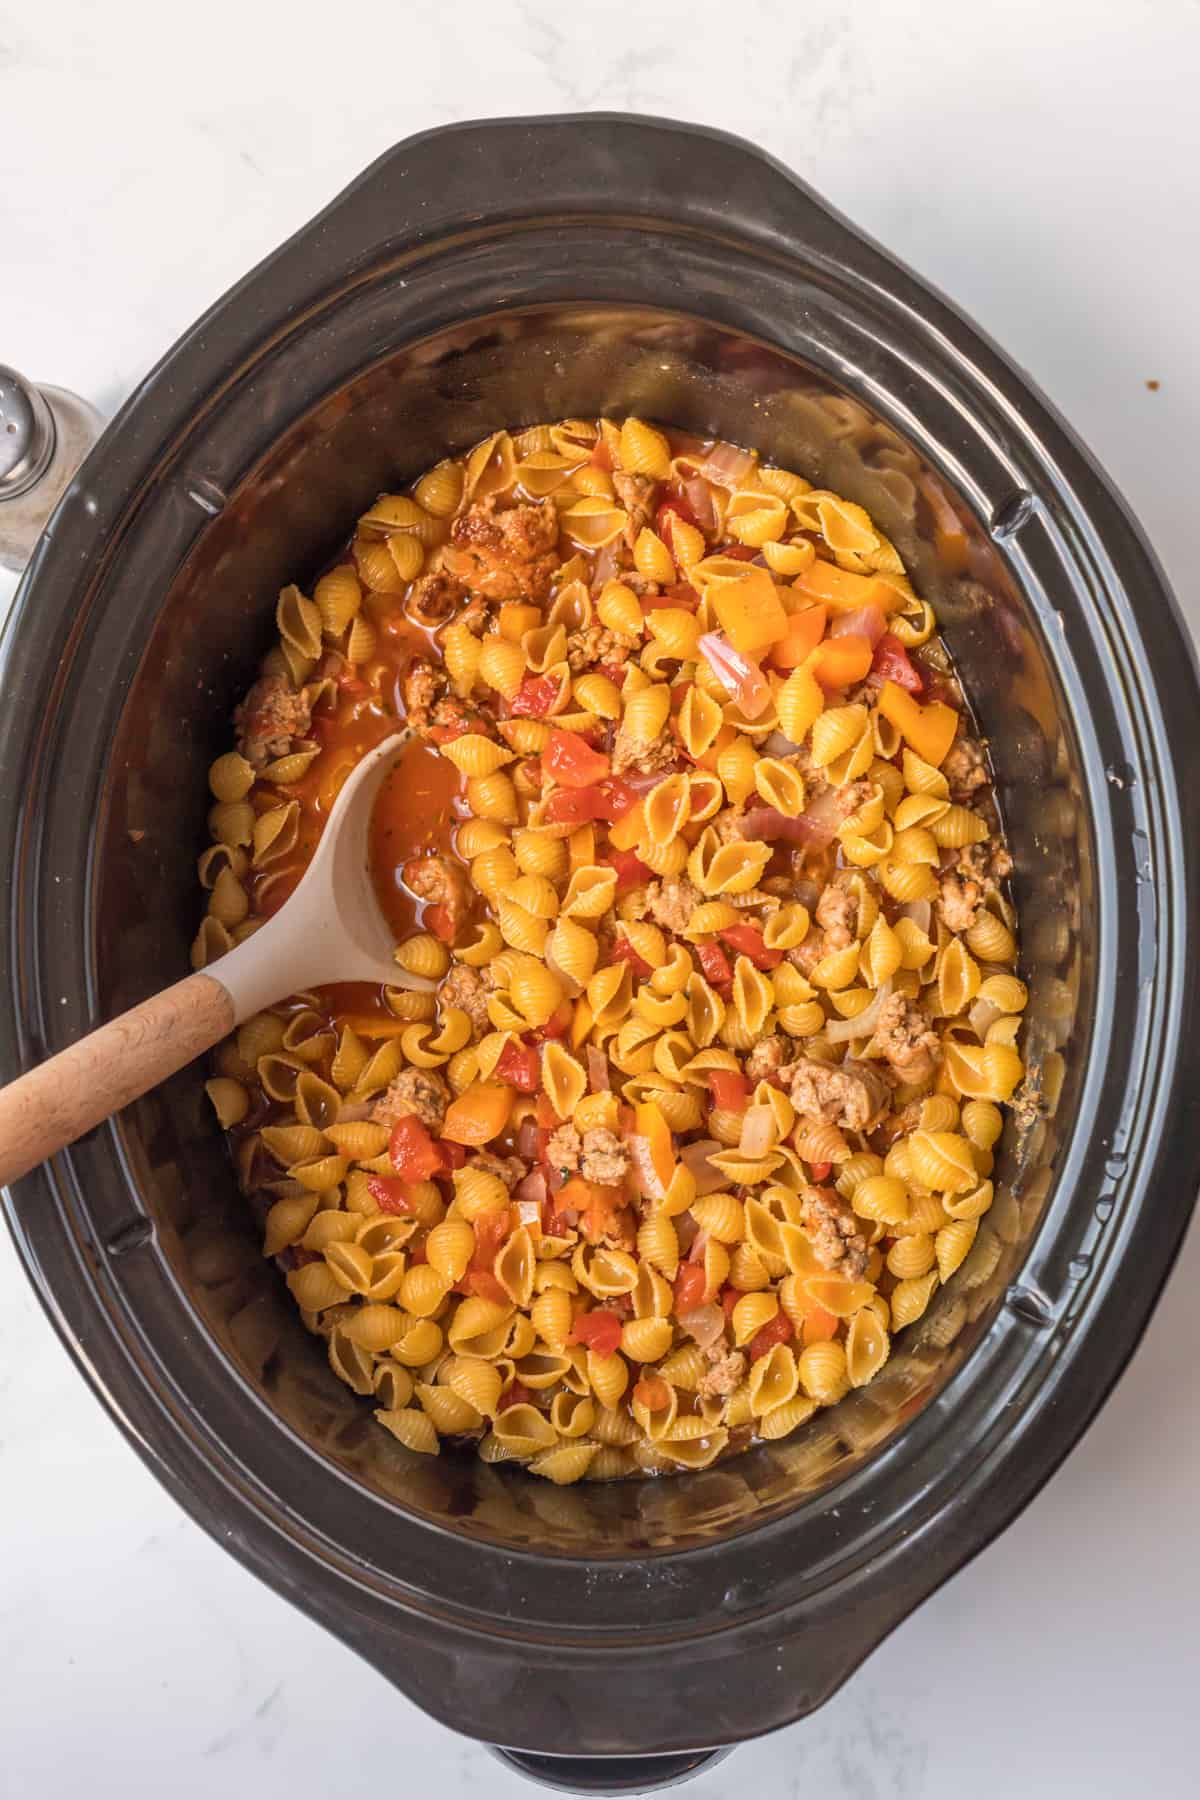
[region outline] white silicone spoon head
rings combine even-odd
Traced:
[[[277,913],[241,944],[209,967],[231,994],[238,1023],[290,993],[330,982],[363,981],[428,990],[433,984],[403,971],[394,960],[395,939],[377,902],[369,865],[369,832],[371,815],[380,787],[411,735],[401,731],[381,743],[356,766],[340,791],[310,863],[298,887]]]

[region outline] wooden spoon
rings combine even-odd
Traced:
[[[273,918],[211,966],[147,999],[0,1090],[0,1184],[11,1182],[216,1044],[245,1019],[292,992],[337,981],[368,981],[429,991],[433,982],[406,974],[393,959],[394,940],[375,898],[368,863],[368,835],[371,812],[379,787],[409,737],[402,732],[385,740],[358,764],[339,793],[312,860],[297,889]]]

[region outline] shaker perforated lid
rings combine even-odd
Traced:
[[[23,492],[43,474],[53,454],[55,431],[52,414],[40,391],[7,366],[0,365],[0,501],[10,499]]]

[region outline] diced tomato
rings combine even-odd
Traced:
[[[885,679],[891,680],[914,695],[923,694],[925,684],[919,670],[912,662],[905,647],[892,632],[885,632],[876,646],[872,668]]]
[[[455,925],[450,909],[443,904],[436,904],[425,908],[422,923],[443,942],[452,943],[455,936]]]
[[[610,823],[622,817],[639,803],[639,795],[623,779],[610,777],[590,785],[577,787],[565,786],[555,789],[546,802],[546,820],[558,823],[580,824],[602,820]],[[606,759],[599,759],[607,769]],[[585,744],[584,750],[591,755]]]
[[[506,1045],[497,1062],[495,1072],[497,1078],[510,1084],[522,1092],[535,1093],[540,1085],[540,1059],[536,1050],[511,1040]]]
[[[539,676],[530,675],[525,677],[520,688],[510,703],[510,711],[515,716],[544,718],[551,712],[559,697],[560,681],[556,676],[543,674]]]
[[[480,1214],[473,1223],[475,1246],[469,1267],[474,1270],[491,1270],[498,1250],[510,1234],[511,1216],[508,1207]]]
[[[609,774],[609,760],[589,746],[579,734],[551,728],[548,744],[542,754],[543,769],[561,786],[573,789],[584,789],[600,782]]]
[[[639,804],[641,796],[631,785],[619,777],[611,777],[601,784],[604,795],[604,809],[598,816],[609,822],[617,821]]]
[[[422,1265],[427,1264],[428,1260],[426,1245],[422,1244],[413,1245],[408,1251],[409,1265]]]
[[[535,1119],[538,1127],[544,1132],[548,1133],[554,1131],[560,1122],[548,1097],[545,1093],[539,1093],[535,1103]],[[540,1147],[544,1151],[545,1145]]]
[[[714,1107],[723,1111],[743,1111],[748,1104],[752,1085],[748,1077],[738,1071],[728,1070],[710,1070],[707,1077]]]
[[[502,1305],[509,1304],[510,1297],[502,1285],[490,1270],[469,1270],[465,1279],[468,1292],[480,1298]]]
[[[689,583],[675,583],[667,586],[663,592],[673,605],[693,611],[699,608],[700,598],[698,591]]]
[[[611,963],[627,962],[638,979],[643,981],[649,978],[653,970],[636,951],[629,939],[624,936],[618,936],[614,941],[610,954]]]
[[[546,802],[544,816],[548,822],[576,825],[587,823],[603,818],[606,798],[601,788],[597,786],[590,788],[559,788],[552,792]]]
[[[734,1308],[743,1296],[743,1292],[727,1284],[719,1292],[718,1298],[728,1320],[731,1316]]]
[[[443,745],[453,741],[471,731],[471,724],[465,716],[461,716],[448,723],[435,725],[430,728],[428,735],[433,742]]]
[[[405,1183],[398,1178],[376,1175],[369,1175],[366,1183],[368,1191],[381,1211],[387,1214],[403,1216],[412,1214],[414,1210],[413,1203],[406,1190]]]
[[[756,1333],[750,1343],[749,1349],[751,1361],[755,1361],[767,1354],[777,1345],[789,1342],[794,1337],[794,1328],[790,1319],[781,1311]]]
[[[612,1355],[618,1348],[621,1340],[622,1328],[620,1320],[613,1312],[597,1307],[576,1318],[568,1342],[585,1345],[599,1356]]]
[[[758,969],[766,971],[776,968],[782,960],[782,952],[767,947],[761,929],[749,924],[736,924],[720,931],[719,936],[736,952],[747,957]]]
[[[674,556],[672,526],[675,519],[692,526],[697,524],[694,512],[685,494],[673,485],[667,490],[667,496],[659,506],[655,518],[655,527],[658,534],[667,544]]]
[[[574,1014],[573,1002],[564,1000],[545,1023],[528,1034],[528,1041],[533,1045],[548,1039],[562,1039],[570,1029]]]
[[[761,555],[757,547],[739,543],[725,546],[721,549],[720,554],[724,557],[731,559],[750,562]]]
[[[674,1309],[677,1315],[682,1315],[699,1306],[704,1300],[706,1279],[702,1263],[684,1263],[679,1270],[674,1285]]]
[[[461,1168],[466,1165],[467,1151],[464,1145],[445,1139],[440,1139],[437,1144],[441,1152],[447,1169],[452,1171]]]
[[[502,1391],[497,1404],[497,1411],[503,1411],[514,1406],[532,1403],[532,1393],[518,1380],[514,1379]]]
[[[396,1121],[391,1131],[389,1141],[389,1154],[395,1172],[402,1180],[413,1181],[429,1179],[444,1167],[444,1158],[441,1148],[434,1142],[426,1128],[415,1115],[405,1115]]]
[[[832,1171],[832,1161],[820,1161],[810,1163],[812,1179],[815,1184],[821,1184],[827,1180]]]
[[[572,1223],[550,1198],[543,1203],[541,1222],[542,1233],[545,1237],[558,1238],[565,1236],[575,1228]]]
[[[650,879],[652,872],[634,851],[610,850],[607,860],[617,873],[617,892],[622,893]]]
[[[337,677],[336,684],[340,691],[353,699],[361,699],[371,692],[368,684],[346,669]]]
[[[732,970],[725,954],[720,945],[716,943],[708,943],[695,946],[705,979],[715,988],[723,988],[732,985]]]
[[[628,673],[628,664],[602,663],[597,666],[597,672],[603,675],[619,688],[623,686]]]

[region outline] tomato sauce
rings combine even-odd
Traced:
[[[457,769],[432,746],[415,741],[406,748],[382,784],[372,814],[369,841],[369,860],[374,888],[381,910],[397,940],[410,935],[424,910],[403,882],[403,867],[409,859],[429,851],[452,854],[452,835],[462,781]]]

